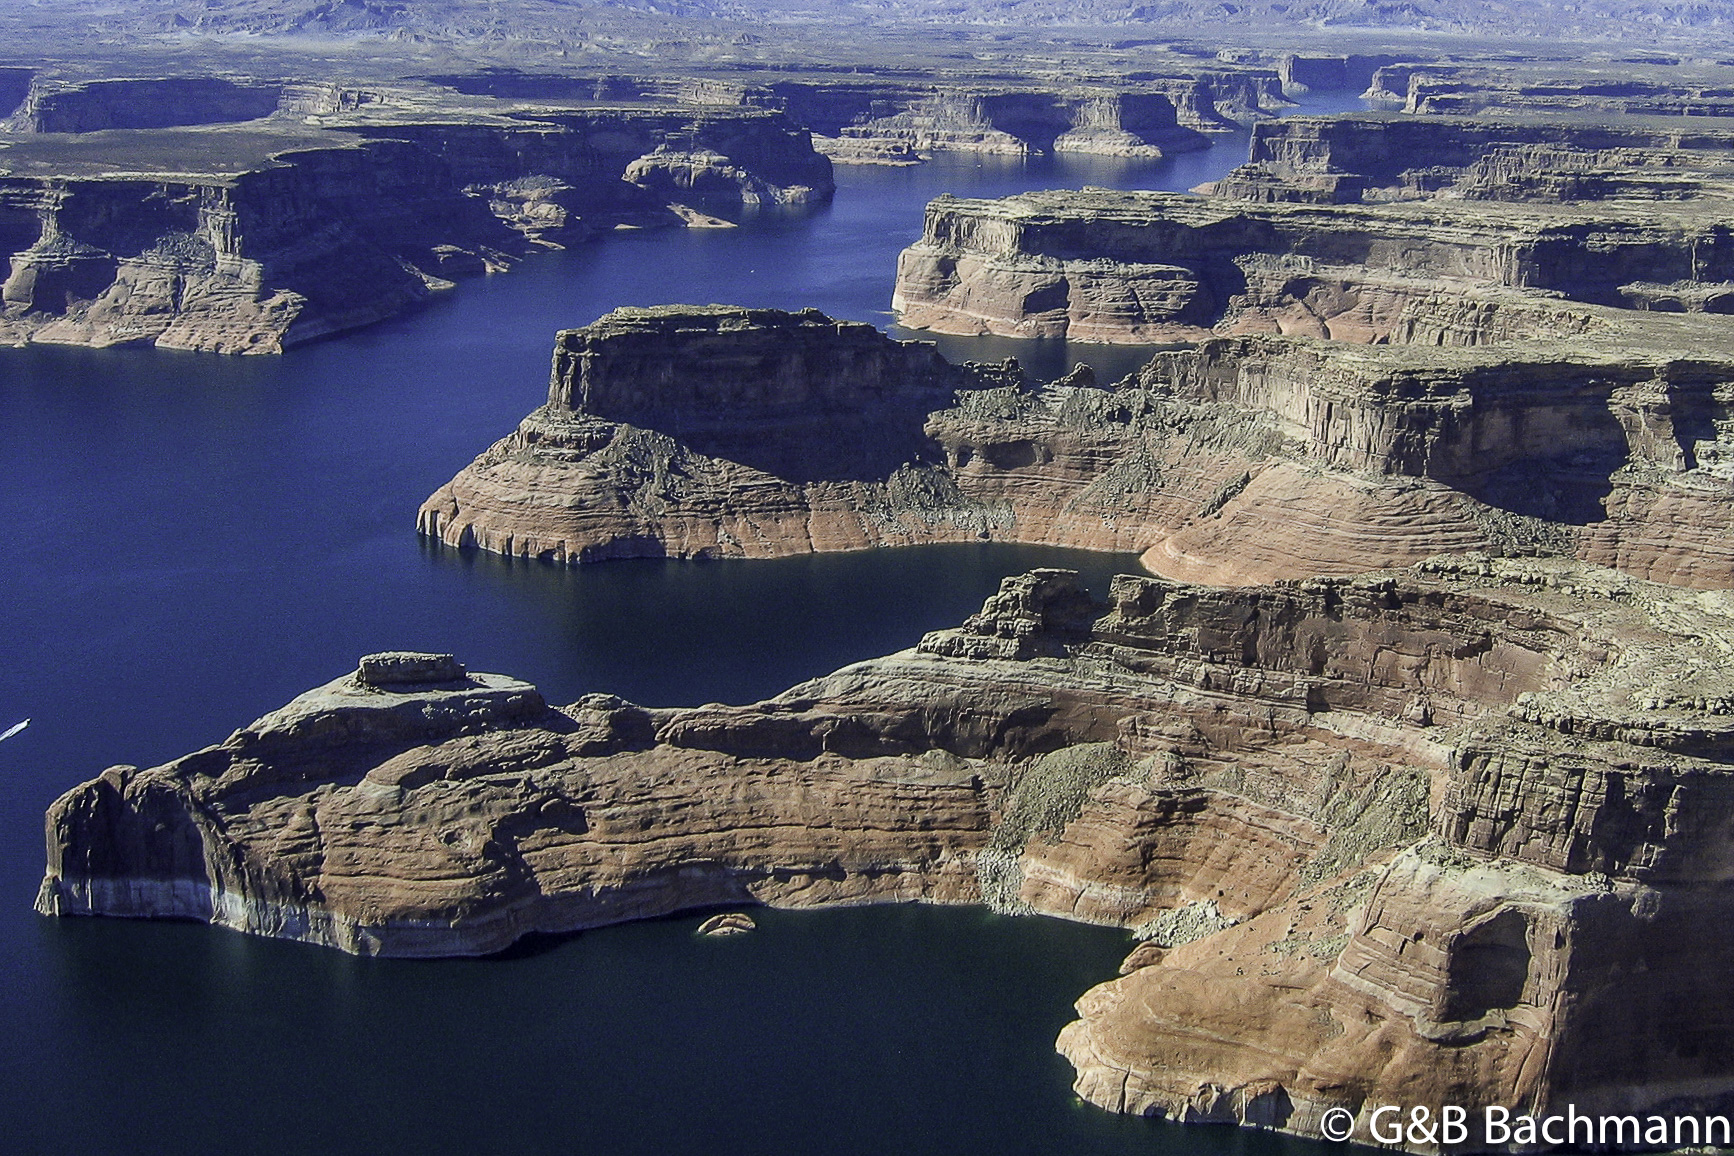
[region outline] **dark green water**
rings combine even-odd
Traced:
[[[418,502],[542,399],[552,333],[623,304],[708,301],[806,307],[883,324],[896,252],[919,233],[921,205],[942,190],[978,195],[1079,184],[1185,188],[1231,167],[1241,155],[1234,143],[1164,164],[951,162],[904,170],[840,170],[837,204],[816,214],[755,217],[734,231],[634,235],[532,260],[510,275],[472,282],[415,315],[270,360],[54,348],[0,352],[0,523],[9,529],[0,607],[0,728],[33,719],[0,753],[0,1151],[24,1153],[975,1153],[1259,1152],[1298,1146],[1266,1137],[1117,1118],[1076,1103],[1052,1041],[1079,993],[1111,975],[1129,946],[1123,934],[1044,919],[1002,920],[975,910],[892,908],[765,916],[756,936],[697,942],[689,918],[618,928],[531,946],[504,959],[422,963],[365,960],[188,925],[40,919],[29,910],[42,867],[41,811],[59,793],[116,761],[150,765],[211,742],[381,648],[453,649],[469,666],[535,680],[556,702],[601,689],[654,705],[752,701],[845,663],[911,645],[923,631],[957,623],[1007,574],[1054,563],[1083,569],[1097,589],[1134,559],[1027,547],[968,545],[744,563],[619,563],[571,571],[427,547],[412,532]],[[951,356],[1016,356],[1049,377],[1081,357],[1113,377],[1140,361],[1135,351],[954,339]]]

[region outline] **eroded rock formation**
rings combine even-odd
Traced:
[[[838,160],[872,160],[899,146],[918,155],[938,151],[965,151],[1017,155],[1072,153],[1151,158],[1208,147],[1208,138],[1192,125],[1203,124],[1218,129],[1231,125],[1197,81],[1171,92],[1140,92],[942,91],[910,102],[904,109],[889,115],[856,117],[819,145]],[[1175,98],[1191,113],[1183,124]]]
[[[1233,888],[1189,895],[1235,925],[1173,940],[1079,1001],[1080,1020],[1063,1031],[1059,1046],[1078,1068],[1080,1093],[1112,1109],[1314,1131],[1324,1109],[1340,1105],[1361,1115],[1380,1103],[1521,1104],[1521,1111],[1637,1112],[1726,1106],[1730,1084],[1704,1064],[1717,1005],[1708,976],[1726,965],[1726,939],[1708,928],[1727,889],[1713,846],[1726,838],[1727,752],[1716,691],[1689,695],[1709,713],[1688,721],[1669,715],[1676,691],[1661,689],[1709,655],[1661,623],[1677,604],[1720,616],[1727,603],[1654,598],[1655,588],[1623,579],[1508,563],[1423,565],[1497,589],[1514,581],[1587,599],[1590,616],[1555,594],[1538,603],[1498,590],[1497,641],[1444,655],[1457,631],[1444,623],[1470,604],[1391,593],[1374,618],[1395,681],[1430,688],[1407,703],[1387,702],[1379,713],[1421,725],[1444,773],[1428,772],[1429,836],[1368,867],[1331,874],[1343,859],[1301,867],[1289,896],[1243,913]],[[1389,832],[1398,817],[1365,813],[1348,827]],[[1339,634],[1318,653],[1327,661],[1357,646]],[[1332,630],[1362,619],[1349,594]],[[1422,603],[1441,618],[1395,624]],[[1414,746],[1389,767],[1432,762]],[[1435,641],[1420,646],[1398,639],[1414,627]],[[1328,843],[1352,843],[1341,825]],[[1465,696],[1486,704],[1461,714]],[[1263,605],[1254,622],[1283,612]],[[1236,759],[1227,774],[1248,774]]]
[[[1249,163],[1201,189],[1205,198],[1164,193],[1038,192],[992,201],[940,197],[929,205],[922,239],[902,253],[894,299],[904,325],[941,332],[1147,343],[1267,329],[1361,343],[1508,341],[1578,327],[1559,299],[1647,311],[1724,312],[1734,307],[1734,249],[1724,224],[1734,200],[1734,134],[1719,127],[1638,120],[1613,124],[1361,114],[1335,117],[1293,117],[1254,126]],[[1408,315],[1439,312],[1446,299],[1460,316],[1526,313],[1527,325],[1407,326]]]
[[[1403,308],[1456,297],[1460,308],[1496,313],[1518,292],[1539,311],[1558,298],[1619,307],[1629,304],[1626,288],[1632,282],[1709,284],[1734,280],[1734,239],[1703,205],[1657,201],[1638,213],[1613,214],[1562,206],[1460,199],[1360,204],[1282,204],[1089,189],[1081,192],[1032,193],[991,201],[942,196],[929,205],[922,240],[902,252],[893,302],[903,325],[941,332],[1150,344],[1267,328],[1366,343],[1414,340],[1396,326]],[[1453,344],[1491,339],[1471,331]]]
[[[1660,581],[1705,588],[1733,588],[1734,357],[1718,319],[1583,307],[1534,311],[1523,297],[1467,314],[1448,297],[1360,322],[1482,334],[1485,345],[1443,339],[1376,346],[1256,333],[1157,354],[1137,375],[1105,388],[1083,371],[1036,389],[1011,365],[950,367],[924,344],[895,342],[866,326],[807,314],[715,307],[624,310],[558,339],[548,402],[426,501],[417,526],[446,544],[569,563],[624,557],[768,556],[926,542],[991,539],[1142,552],[1150,570],[1189,582],[1250,583],[1408,565],[1433,554],[1470,549],[1579,556]]]
[[[721,225],[702,206],[820,202],[832,194],[830,162],[812,150],[808,136],[779,113],[756,110],[616,108],[420,120],[396,110],[359,112],[339,95],[325,125],[224,130],[209,138],[144,133],[24,138],[0,151],[0,249],[11,256],[0,309],[0,342],[154,346],[233,353],[266,353],[395,314],[463,276],[507,268],[528,250],[577,242],[615,227]]]
[[[1415,115],[1455,116],[1492,111],[1503,115],[1543,113],[1604,120],[1632,116],[1719,118],[1734,116],[1734,87],[1722,69],[1681,71],[1653,66],[1681,63],[1677,58],[1628,59],[1586,70],[1581,60],[1537,61],[1518,58],[1502,61],[1394,63],[1380,68],[1371,77],[1365,95],[1370,100]]]
[[[1291,447],[1267,468],[1248,465],[1243,488],[1207,509],[1195,506],[1144,555],[1152,570],[1193,581],[1258,581],[1395,564],[1435,550],[1472,546],[1566,552],[1672,583],[1717,588],[1734,584],[1723,542],[1731,517],[1722,446],[1734,334],[1723,317],[1669,318],[1663,314],[1724,314],[1734,308],[1734,244],[1724,224],[1734,197],[1734,136],[1720,127],[1635,121],[1610,125],[1361,115],[1293,118],[1255,127],[1250,162],[1194,197],[1160,193],[1035,193],[988,202],[942,197],[930,204],[923,239],[902,254],[894,302],[905,326],[958,333],[1195,345],[1189,353],[1159,356],[1142,377],[1273,417]],[[1427,443],[1428,459],[1338,452],[1359,439],[1354,430]],[[1212,337],[1280,333],[1289,343],[1221,346]],[[1225,391],[1209,383],[1222,370],[1239,383]]]
[[[424,503],[417,522],[422,532],[453,545],[572,562],[639,556],[760,556],[978,536],[994,515],[965,500],[949,477],[929,463],[923,421],[961,390],[997,386],[1022,378],[1013,367],[951,366],[930,346],[892,341],[867,324],[837,321],[811,310],[799,313],[719,307],[621,309],[591,326],[559,335],[547,404]]]
[[[1646,118],[1597,122],[1359,114],[1333,117],[1295,116],[1253,126],[1248,163],[1200,191],[1233,199],[1345,203],[1432,199],[1459,199],[1553,203],[1625,199],[1655,201],[1726,200],[1734,189],[1734,131],[1714,123],[1685,125]],[[1631,208],[1617,204],[1595,210],[1615,218]],[[1709,204],[1703,216],[1714,219],[1718,210]]]
[[[1535,1110],[1706,1106],[1734,1092],[1734,1069],[1719,1039],[1734,788],[1727,655],[1734,638],[1734,602],[1562,562],[1455,557],[1399,573],[1230,590],[1122,576],[1100,604],[1064,570],[1012,577],[962,628],[931,634],[915,649],[846,668],[759,704],[658,711],[597,693],[556,709],[524,682],[466,672],[447,656],[384,655],[195,754],[149,770],[118,766],[66,794],[48,812],[49,868],[37,906],[46,913],[184,917],[366,953],[429,956],[494,951],[526,932],[569,930],[707,905],[979,901],[1134,929],[1145,942],[1110,981],[1086,995],[1059,1041],[1085,1097],[1112,1110],[1249,1123],[1313,1135],[1326,1108],[1444,1102]]]

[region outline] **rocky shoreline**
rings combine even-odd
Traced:
[[[1572,306],[1578,336],[1483,344],[1366,346],[1273,335],[1215,338],[1157,355],[1135,376],[1104,386],[1083,369],[1050,386],[1031,386],[1014,364],[949,366],[929,347],[816,313],[673,306],[624,310],[558,337],[548,402],[422,504],[417,529],[448,545],[571,564],[625,557],[761,557],[949,541],[996,540],[1139,552],[1150,570],[1181,580],[1236,584],[1361,572],[1461,550],[1574,556],[1659,581],[1713,590],[1734,585],[1727,406],[1734,397],[1734,348],[1720,319]]]
[[[377,956],[467,955],[497,951],[530,931],[568,931],[699,907],[756,903],[785,907],[900,901],[978,903],[1136,929],[1145,941],[1059,1036],[1084,1097],[1114,1111],[1245,1123],[1316,1136],[1324,1110],[1413,1101],[1635,1111],[1716,1106],[1734,1089],[1724,1050],[1711,1046],[1724,969],[1731,732],[1725,655],[1734,627],[1728,596],[1691,593],[1572,563],[1447,557],[1405,572],[1230,590],[1121,576],[1100,604],[1065,570],[1011,577],[965,625],[754,704],[663,711],[597,693],[555,709],[528,683],[466,672],[448,656],[383,654],[210,747],[158,768],[113,767],[51,807],[41,912],[185,918]]]
[[[506,269],[529,252],[569,245],[617,228],[724,226],[699,206],[822,203],[833,191],[830,161],[813,151],[807,134],[777,113],[756,110],[582,109],[471,109],[467,117],[390,115],[367,105],[315,117],[317,125],[257,121],[246,127],[139,130],[118,141],[106,133],[21,137],[0,151],[0,247],[10,252],[10,274],[0,291],[0,344],[140,345],[224,353],[263,354],[377,322],[452,286],[453,279]]]

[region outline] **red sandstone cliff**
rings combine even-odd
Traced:
[[[567,930],[719,903],[979,902],[1132,928],[1145,940],[1059,1036],[1085,1098],[1113,1110],[1246,1123],[1313,1136],[1325,1109],[1440,1102],[1545,1110],[1699,1109],[1734,1091],[1727,1050],[1714,1046],[1730,949],[1725,934],[1734,737],[1724,653],[1734,633],[1728,601],[1561,563],[1453,559],[1405,573],[1224,590],[1123,576],[1100,605],[1065,571],[1012,577],[963,628],[929,635],[917,649],[855,665],[753,706],[655,710],[599,694],[553,709],[527,683],[465,672],[447,656],[381,655],[204,750],[154,769],[115,767],[57,800],[48,815],[49,867],[38,904],[45,913],[184,917],[366,953],[420,955],[485,953],[533,930]]]
[[[1150,569],[1180,580],[1235,583],[1358,572],[1464,549],[1581,555],[1663,581],[1712,588],[1734,586],[1734,558],[1717,535],[1731,506],[1721,423],[1734,392],[1734,360],[1714,319],[1654,315],[1635,331],[1612,311],[1588,312],[1580,342],[1439,348],[1366,346],[1267,336],[1215,339],[1156,356],[1138,375],[1105,389],[1081,373],[1037,390],[1009,367],[949,367],[929,348],[811,313],[670,307],[623,311],[559,338],[549,402],[423,503],[418,528],[448,544],[571,563],[619,557],[765,556],[985,538],[1143,552]],[[1685,357],[1662,350],[1664,341],[1701,352]]]

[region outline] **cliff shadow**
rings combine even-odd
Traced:
[[[1613,490],[1611,475],[1628,461],[1624,450],[1609,447],[1549,458],[1533,457],[1513,461],[1475,479],[1459,483],[1459,488],[1480,502],[1511,513],[1580,527],[1606,519],[1605,500]]]
[[[1493,398],[1474,422],[1474,430],[1452,447],[1450,477],[1440,478],[1487,505],[1519,515],[1566,525],[1584,526],[1606,518],[1605,501],[1613,489],[1612,475],[1631,460],[1632,436],[1600,389],[1562,400],[1516,398]]]
[[[747,899],[740,902],[702,904],[655,916],[632,918],[592,928],[560,932],[534,931],[524,934],[505,948],[477,957],[481,961],[502,963],[539,957],[553,953],[589,933],[619,927],[623,923],[666,925],[691,921],[694,927],[694,938],[700,938],[696,928],[711,916],[752,910],[764,906],[756,899]]]
[[[929,411],[925,407],[879,414],[816,415],[788,420],[769,427],[739,431],[681,429],[678,422],[663,430],[701,454],[735,462],[796,485],[824,482],[882,482],[904,465],[943,462],[943,452],[922,430]]]

